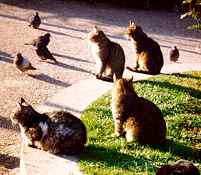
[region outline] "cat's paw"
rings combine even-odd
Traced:
[[[136,67],[131,67],[127,66],[126,68],[131,71],[136,72],[138,68]]]
[[[95,75],[96,77],[96,79],[101,79],[102,77],[103,76],[99,73]]]

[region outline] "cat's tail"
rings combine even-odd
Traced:
[[[152,75],[156,75],[161,73],[159,72],[147,71],[136,69],[138,68],[134,68],[127,66],[126,68],[131,71],[133,72],[147,74]]]

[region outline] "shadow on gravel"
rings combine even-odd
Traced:
[[[73,38],[80,39],[84,39],[81,37],[73,36],[66,33],[56,31],[42,28],[38,28],[39,30],[47,32],[57,34],[55,35],[60,35],[67,36]],[[44,25],[48,25],[46,24],[48,23],[44,24]],[[57,28],[59,28],[58,26]]]
[[[52,53],[52,55],[59,57],[60,57],[71,60],[79,61],[80,62],[93,63],[95,64],[95,62],[87,61],[89,60],[84,60],[82,59],[69,56],[63,55],[56,53]]]
[[[71,85],[72,84],[69,84],[60,80],[58,80],[47,75],[43,73],[39,73],[41,74],[31,75],[33,74],[28,74],[28,76],[38,80],[43,81],[48,83],[53,84],[64,87],[67,87]]]
[[[0,61],[3,61],[9,63],[13,63],[13,57],[9,54],[5,52],[1,51],[0,52]]]
[[[20,162],[20,158],[13,156],[12,156],[5,154],[1,154],[0,152],[0,166],[3,166],[8,169],[13,169],[19,167]]]
[[[66,69],[70,69],[76,71],[78,71],[91,74],[91,71],[85,70],[85,69],[70,65],[68,65],[64,63],[57,61],[57,63],[56,64],[49,62],[49,64],[53,64],[52,65],[61,67]]]
[[[11,120],[4,117],[0,116],[0,128],[11,129],[17,130],[16,129],[18,128],[12,124]]]

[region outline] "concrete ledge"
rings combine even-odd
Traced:
[[[99,80],[95,79],[86,79],[88,80],[83,80],[63,90],[56,94],[52,97],[48,99],[41,105],[37,108],[38,111],[43,112],[58,110],[65,110],[72,113],[78,117],[79,117],[81,112],[93,101],[111,89],[112,85],[112,83]]]
[[[73,157],[69,156],[64,158],[56,156],[47,152],[41,151],[41,150],[28,147],[22,144],[21,156],[20,165],[20,175],[69,175],[82,175],[77,164],[77,162],[79,158],[77,157]]]

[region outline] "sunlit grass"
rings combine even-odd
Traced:
[[[88,144],[86,150],[86,152],[81,155],[80,165],[85,174],[110,175],[116,174],[129,175],[133,174],[140,175],[154,175],[157,169],[162,165],[167,163],[171,163],[179,159],[185,159],[193,161],[201,170],[201,72],[190,72],[192,73],[165,75],[161,75],[150,79],[137,82],[133,84],[138,95],[148,99],[157,105],[161,110],[166,121],[167,127],[167,142],[162,145],[141,145],[135,142],[127,144],[123,138],[116,138],[110,137],[114,129],[111,110],[110,106],[111,100],[110,92],[89,106],[83,114],[82,119],[87,127],[88,135]]]

